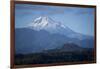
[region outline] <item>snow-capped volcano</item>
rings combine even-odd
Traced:
[[[81,34],[74,31],[68,27],[63,24],[64,23],[59,22],[52,18],[47,16],[41,16],[33,20],[33,22],[31,22],[28,26],[28,28],[30,28],[37,31],[44,30],[52,34],[59,34],[72,38],[76,38],[81,40],[87,38],[86,35]]]
[[[45,29],[45,30],[48,29],[54,29],[52,30],[57,29],[57,27],[61,27],[65,28],[66,27],[59,22],[55,21],[49,17],[47,16],[41,17],[41,16],[37,18],[30,24],[28,25],[34,29],[38,30]]]
[[[74,45],[77,45],[81,47],[93,47],[94,44],[93,43],[94,39],[93,41],[93,37],[88,36],[78,33],[75,32],[66,26],[52,18],[46,16],[44,17],[39,17],[33,20],[34,21],[30,23],[27,27],[21,28],[16,28],[15,31],[15,39],[16,39],[15,41],[16,53],[28,53],[37,52],[41,52],[45,50],[55,49],[56,51],[56,48],[60,48],[64,50],[65,50],[65,47],[68,51],[71,50],[75,50],[76,48],[79,49],[77,46]],[[66,46],[67,44],[67,48]],[[63,45],[64,47],[62,47]]]
[[[41,30],[45,30],[51,33],[55,33],[64,34],[68,34],[66,35],[71,34],[74,32],[72,30],[64,25],[60,22],[56,21],[51,18],[47,16],[42,16],[44,17],[41,16],[33,20],[33,22],[28,25],[28,27],[38,31]]]

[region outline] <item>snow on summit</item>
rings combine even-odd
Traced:
[[[66,35],[64,36],[70,37],[77,38],[75,37],[80,38],[80,34],[77,33],[72,30],[68,27],[62,24],[62,23],[55,20],[50,17],[46,16],[41,16],[36,18],[32,21],[34,22],[31,22],[28,26],[28,28],[30,28],[37,31],[44,30],[50,33],[57,34]]]
[[[34,20],[33,22],[28,25],[29,26],[34,29],[37,30],[45,29],[46,30],[50,30],[51,29],[56,30],[61,27],[64,28],[66,27],[59,22],[55,21],[51,18],[47,16],[41,16],[35,19]]]

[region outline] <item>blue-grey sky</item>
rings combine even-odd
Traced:
[[[53,20],[61,22],[61,23],[70,28],[74,31],[80,33],[88,35],[92,35],[93,37],[94,33],[94,8],[90,8],[74,7],[68,7],[54,6],[38,5],[22,4],[16,4],[15,7],[15,28],[19,28],[20,26],[20,28],[25,26],[32,22],[34,19],[40,16],[44,16],[45,15],[51,17]]]

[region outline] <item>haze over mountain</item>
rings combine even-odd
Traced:
[[[16,53],[25,53],[23,54],[27,53],[38,52],[42,52],[44,50],[54,49],[62,47],[61,48],[65,45],[63,44],[70,45],[68,46],[63,48],[66,48],[66,50],[75,50],[77,47],[78,49],[85,48],[93,48],[94,42],[94,40],[92,36],[89,36],[85,35],[75,32],[69,28],[62,24],[62,23],[52,19],[53,18],[51,18],[47,16],[41,16],[37,18],[31,23],[26,27],[22,28],[16,28],[15,31],[15,41]]]

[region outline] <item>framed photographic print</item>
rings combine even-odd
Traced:
[[[82,64],[92,63],[96,63],[96,6],[92,5],[79,5],[71,4],[53,3],[39,2],[21,1],[11,1],[11,68],[15,68],[32,67],[46,66],[63,65]]]

